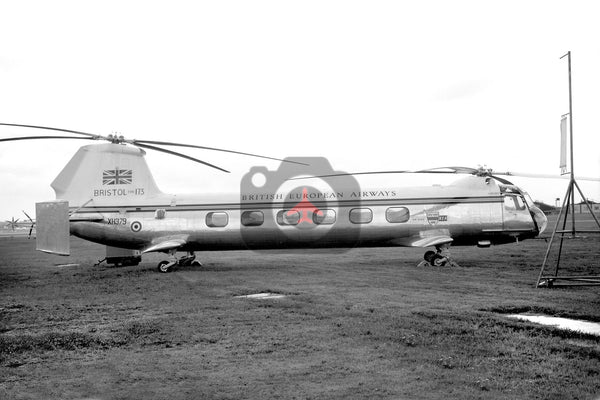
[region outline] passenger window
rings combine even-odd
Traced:
[[[228,223],[228,214],[224,212],[209,212],[206,216],[206,225],[210,227],[225,227]]]
[[[409,210],[405,207],[391,207],[386,210],[386,220],[391,223],[403,223],[407,222],[410,218],[410,214]]]
[[[245,226],[259,226],[263,224],[264,220],[264,214],[260,211],[244,211],[241,215],[241,224]]]
[[[359,224],[366,224],[372,222],[372,210],[368,208],[355,208],[350,210],[349,218],[352,223]]]
[[[331,209],[323,209],[319,211],[321,212],[315,211],[313,214],[313,222],[318,225],[329,225],[334,223],[336,219],[336,215],[335,210]]]
[[[282,210],[277,213],[277,223],[280,225],[296,225],[299,223],[300,217],[300,212],[299,212],[295,210]]]

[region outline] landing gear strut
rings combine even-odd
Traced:
[[[201,267],[202,263],[196,259],[196,255],[192,252],[188,252],[188,254],[178,259],[175,257],[176,249],[168,252],[172,260],[163,260],[158,263],[158,271],[162,273],[167,273],[172,271],[174,267],[179,266],[196,266]]]

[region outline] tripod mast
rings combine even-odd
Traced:
[[[545,286],[550,287],[555,286],[554,282],[558,280],[565,280],[570,282],[562,285],[600,285],[600,276],[559,276],[558,273],[565,234],[570,232],[572,238],[576,238],[575,205],[575,187],[577,189],[599,229],[592,231],[579,231],[583,233],[600,233],[600,223],[593,210],[580,188],[575,179],[574,172],[573,130],[572,92],[571,71],[571,51],[559,58],[568,57],[569,106],[569,132],[570,136],[569,140],[570,150],[570,178],[567,190],[545,255],[536,285],[538,287]],[[557,233],[561,234],[560,242],[554,275],[544,276],[544,272],[554,239]],[[565,230],[569,212],[570,209],[571,215],[571,230]],[[564,217],[561,231],[557,229],[564,212]]]

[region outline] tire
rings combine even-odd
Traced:
[[[168,264],[170,264],[170,262],[166,260],[165,260],[158,262],[158,271],[162,273],[167,273],[171,272],[172,268],[169,266],[168,268]]]
[[[433,265],[433,258],[434,258],[436,254],[434,251],[428,250],[424,255],[424,260],[428,262]]]
[[[436,253],[432,258],[431,261],[431,263],[433,266],[440,267],[446,266],[447,262],[447,259],[441,255]]]

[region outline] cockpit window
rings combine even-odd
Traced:
[[[528,193],[524,192],[523,191],[524,198],[525,196],[525,201],[526,203],[530,208],[535,206],[535,205],[534,201],[533,201]]]
[[[506,210],[514,210],[512,211],[521,210],[525,210],[526,208],[525,204],[521,196],[511,195],[506,195],[504,198],[504,206]]]

